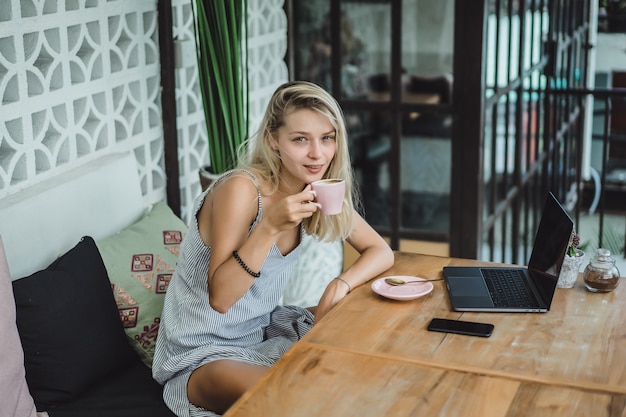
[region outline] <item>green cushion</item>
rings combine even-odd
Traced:
[[[164,202],[156,203],[149,213],[138,222],[109,238],[96,242],[109,276],[117,305],[126,333],[145,364],[151,367],[159,324],[166,290],[175,268],[182,238],[187,231],[186,225],[171,210]]]

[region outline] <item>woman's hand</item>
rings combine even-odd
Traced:
[[[301,223],[303,219],[311,217],[314,212],[318,210],[319,205],[313,201],[316,197],[309,184],[302,192],[285,197],[278,201],[268,210],[264,210],[264,219],[266,219],[269,226],[278,233],[297,227]]]
[[[353,231],[347,241],[360,255],[354,263],[337,278],[332,280],[326,288],[320,300],[315,313],[315,319],[316,323],[343,298],[352,290],[387,270],[393,265],[394,255],[388,244],[384,240],[359,214],[355,212],[355,222]]]

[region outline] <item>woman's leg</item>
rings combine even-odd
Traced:
[[[254,365],[227,359],[210,362],[198,368],[191,374],[187,386],[187,393],[189,401],[194,405],[222,414],[249,388],[253,385],[268,371],[269,367],[258,365]]]

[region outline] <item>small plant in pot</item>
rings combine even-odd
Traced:
[[[585,252],[579,249],[580,243],[580,236],[573,230],[570,240],[557,283],[557,287],[562,288],[572,288],[575,284],[577,280],[579,272],[585,256]]]
[[[247,138],[248,100],[247,67],[246,63],[247,33],[247,0],[224,1],[204,0],[194,0],[196,24],[196,46],[200,88],[203,102],[207,133],[210,166],[200,168],[200,177],[203,189],[210,183],[211,179],[231,169],[236,165],[238,149]],[[204,181],[205,173],[210,179]]]

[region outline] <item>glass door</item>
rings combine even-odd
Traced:
[[[290,23],[290,61],[291,78],[308,80],[320,84],[336,97],[344,110],[348,124],[351,158],[362,197],[362,206],[365,217],[381,234],[388,237],[394,250],[400,248],[401,239],[448,242],[450,210],[453,42],[454,1],[346,0],[323,0],[292,1],[287,4]]]

